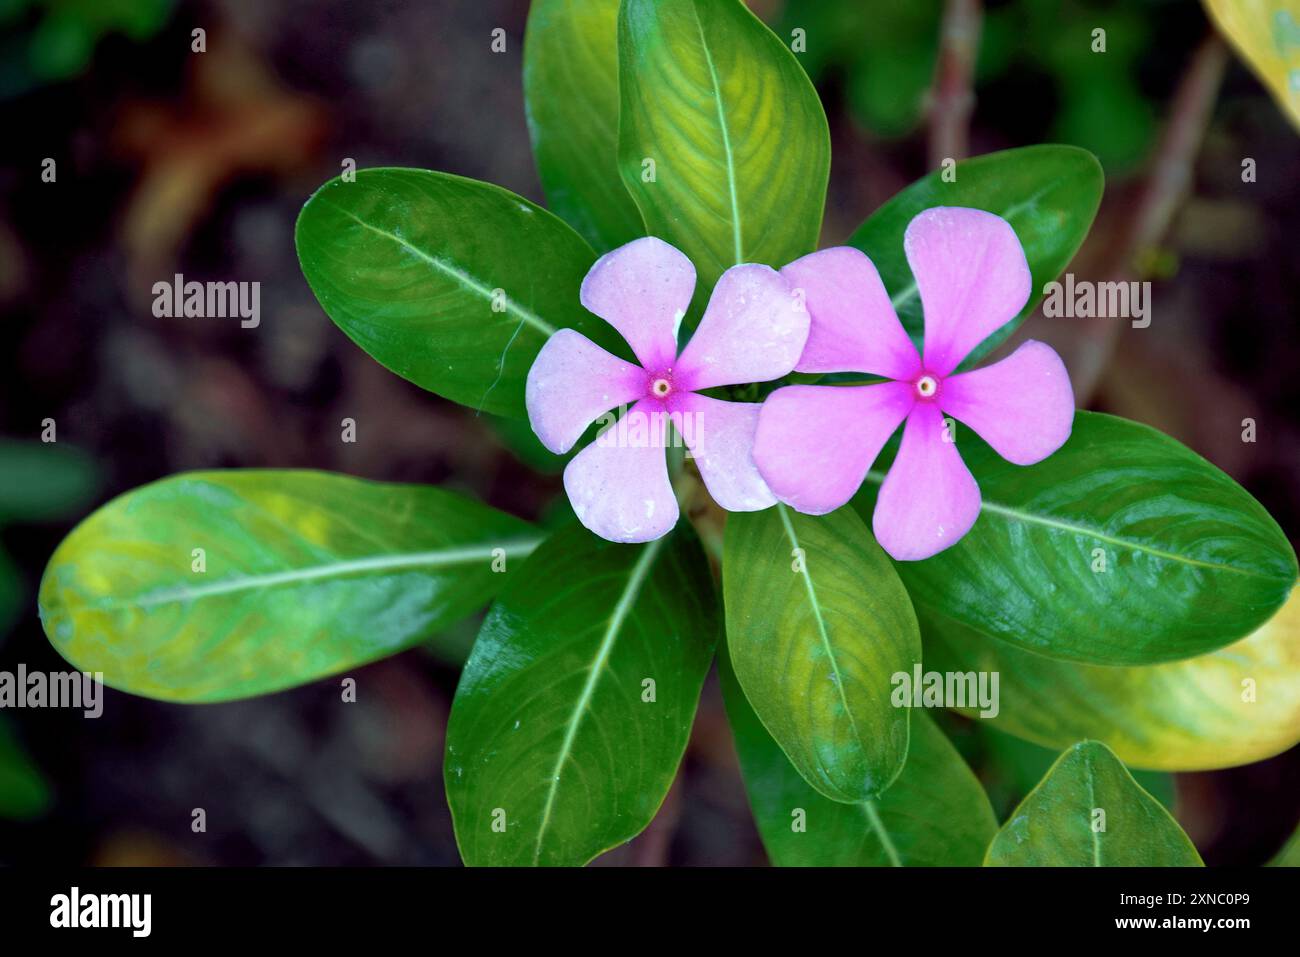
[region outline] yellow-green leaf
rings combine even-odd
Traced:
[[[1131,667],[1097,666],[1043,657],[991,638],[924,608],[918,610],[924,636],[926,666],[941,671],[988,671],[1000,674],[1000,711],[990,722],[997,728],[1045,746],[1059,748],[1085,737],[1105,742],[1128,765],[1146,769],[1188,771],[1229,767],[1263,760],[1300,743],[1300,591],[1294,591],[1280,611],[1250,636],[1214,652],[1170,663]]]
[[[106,685],[143,696],[182,702],[221,701],[268,693],[324,677],[404,650],[485,605],[505,579],[510,563],[522,561],[541,537],[525,522],[464,497],[432,487],[375,483],[319,471],[236,470],[180,474],[128,492],[94,512],[58,546],[44,572],[39,595],[42,624],[54,648],[79,670],[103,673]]]
[[[718,657],[719,677],[753,816],[772,864],[779,866],[977,866],[998,824],[983,788],[952,744],[925,712],[913,713],[907,761],[897,779],[878,797],[851,804],[829,800],[806,782],[760,722],[736,680],[723,644]]]
[[[723,567],[727,644],[739,684],[760,720],[810,785],[832,800],[855,804],[880,795],[901,772],[908,750],[909,706],[894,706],[892,675],[910,671],[920,659],[920,640],[913,608],[890,561],[851,508],[845,507],[823,516],[807,516],[780,505],[760,512],[731,514],[726,525]]]
[[[1292,124],[1300,130],[1300,0],[1203,0],[1204,5],[1221,32],[1230,42],[1240,56],[1268,89]]]
[[[645,234],[643,222],[619,175],[617,163],[618,92],[617,27],[619,0],[533,0],[529,11],[524,49],[523,79],[529,128],[536,162],[549,208],[571,225],[601,253]]]
[[[820,229],[830,162],[829,130],[818,96],[791,51],[738,0],[623,0],[619,24],[619,71],[621,106],[619,138],[619,170],[650,231],[684,251],[698,270],[697,294],[706,295],[722,272],[736,263],[757,262],[779,267],[814,249]]]

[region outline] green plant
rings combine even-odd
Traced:
[[[701,686],[716,654],[754,814],[775,864],[1200,863],[1186,836],[1122,766],[1187,770],[1258,760],[1296,743],[1300,667],[1293,659],[1294,611],[1295,555],[1278,525],[1248,493],[1204,459],[1147,426],[1081,411],[1064,446],[1035,465],[1011,466],[964,428],[954,438],[983,498],[969,535],[924,561],[892,560],[865,523],[898,443],[888,446],[852,503],[817,517],[780,504],[722,516],[676,449],[667,450],[672,503],[692,520],[619,545],[570,523],[551,534],[451,492],[311,472],[231,471],[176,476],[128,493],[91,515],[53,554],[40,591],[41,615],[51,642],[69,661],[122,690],[179,703],[236,699],[319,679],[419,644],[495,598],[463,672],[448,727],[444,774],[461,854],[468,864],[582,864],[642,831],[663,801],[687,743]],[[368,169],[327,182],[305,205],[295,235],[303,271],[325,311],[350,338],[393,372],[471,409],[538,425],[534,371],[545,348],[578,337],[625,361],[635,352],[579,302],[598,255],[650,234],[681,250],[693,272],[679,320],[682,340],[705,334],[710,291],[740,263],[781,266],[814,251],[830,163],[826,118],[794,54],[737,0],[537,0],[530,15],[524,66],[529,120],[550,212],[501,188],[434,171]],[[908,225],[934,206],[985,210],[1013,229],[1033,295],[970,353],[973,364],[1012,333],[1081,244],[1101,200],[1101,168],[1086,151],[1047,144],[983,156],[928,175],[882,206],[848,240],[874,263],[906,332],[920,344],[924,309],[904,248]],[[1066,753],[1001,833],[985,792],[921,705],[980,712],[1004,731]],[[1002,675],[1001,702],[956,701],[922,674]],[[1097,783],[1111,821],[1133,833],[1121,856],[1106,851],[1080,781]],[[769,387],[735,379],[703,387],[702,397],[741,405]],[[1278,682],[1268,705],[1239,708],[1258,664]],[[842,374],[786,373],[776,383],[845,384]],[[698,470],[717,498],[714,468],[697,455]],[[551,436],[547,447],[595,447],[592,442]],[[721,567],[722,603],[709,557]]]

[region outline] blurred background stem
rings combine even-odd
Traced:
[[[1140,280],[1146,278],[1146,262],[1169,230],[1178,210],[1191,192],[1194,168],[1229,60],[1228,48],[1216,33],[1211,31],[1192,55],[1175,92],[1169,114],[1140,187],[1107,257],[1103,260],[1095,278],[1099,281]],[[1116,322],[1089,323],[1071,371],[1078,405],[1087,407],[1110,360],[1122,323]]]
[[[939,45],[929,111],[929,169],[938,169],[945,159],[961,160],[968,155],[970,120],[975,100],[973,85],[975,66],[979,45],[982,16],[981,0],[946,0],[940,30]]]

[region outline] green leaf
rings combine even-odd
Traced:
[[[1024,310],[976,348],[962,365],[971,365],[1010,335],[1034,308],[1045,284],[1052,281],[1064,270],[1087,235],[1098,208],[1104,184],[1101,166],[1089,152],[1070,146],[1040,145],[988,154],[957,163],[953,182],[944,182],[942,170],[935,171],[901,191],[874,212],[847,241],[866,253],[877,267],[900,318],[918,348],[922,345],[923,315],[917,287],[903,252],[903,237],[907,226],[918,213],[933,206],[957,206],[977,208],[999,215],[1011,224],[1024,248],[1032,276],[1031,297]]]
[[[1300,867],[1300,829],[1297,829],[1277,855],[1267,862],[1267,866],[1276,867]]]
[[[641,216],[619,177],[617,162],[618,113],[619,109],[617,28],[619,0],[533,0],[528,17],[524,49],[523,79],[528,121],[536,162],[549,207],[585,237],[598,251],[605,252],[645,234]]]
[[[815,248],[824,207],[830,155],[828,127],[817,94],[790,50],[738,0],[623,0],[618,31],[620,94],[619,162],[621,174],[650,232],[684,251],[698,269],[697,299],[705,297],[723,271],[740,262],[757,262],[779,267]],[[651,182],[648,161],[655,165]]]
[[[718,632],[717,603],[704,553],[687,527],[644,546],[617,546],[572,525],[544,543],[513,577],[489,613],[458,686],[448,726],[444,779],[461,856],[468,865],[580,865],[637,834],[650,822],[668,791],[683,754]]]
[[[761,512],[731,514],[726,524],[723,572],[728,647],[739,683],[761,721],[808,783],[832,800],[855,804],[879,796],[899,774],[908,752],[908,707],[891,704],[891,676],[910,671],[920,659],[920,637],[911,604],[887,557],[852,510],[846,507],[821,517],[803,515],[780,505]]]
[[[912,716],[910,747],[902,773],[882,795],[853,805],[829,800],[804,781],[763,726],[745,698],[723,648],[719,655],[719,676],[751,807],[770,861],[777,866],[978,866],[997,825],[991,806],[977,779],[930,717],[921,712]]]
[[[577,443],[571,453],[562,456],[554,454],[541,443],[527,420],[510,417],[483,416],[501,444],[525,465],[539,473],[558,475],[562,472],[568,460],[585,446],[582,442]]]
[[[18,742],[8,721],[0,717],[0,819],[20,820],[24,821],[38,817],[48,810],[52,802],[52,795],[49,783]]]
[[[296,244],[303,273],[325,312],[354,342],[390,370],[424,388],[482,412],[525,418],[524,393],[526,374],[545,340],[560,327],[573,327],[617,354],[627,355],[626,347],[608,325],[579,306],[580,283],[595,258],[591,248],[561,220],[517,195],[492,185],[441,173],[411,169],[358,170],[353,183],[337,178],[323,185],[306,203],[297,222]]]
[[[1018,807],[991,842],[985,861],[985,866],[1183,866],[1203,866],[1195,847],[1167,810],[1142,789],[1106,745],[1084,740],[1065,751],[1038,785]]]
[[[1254,498],[1217,468],[1170,437],[1139,423],[1097,413],[1077,412],[1070,440],[1053,456],[1030,468],[1011,465],[959,426],[957,432],[961,453],[982,490],[981,513],[970,533],[956,545],[926,561],[898,563],[898,569],[915,605],[1041,655],[1107,665],[1150,664],[1195,656],[1227,645],[1260,627],[1286,599],[1297,577],[1296,555],[1276,522]],[[885,470],[877,464],[854,503],[866,514]]]
[[[1055,750],[1084,737],[1103,741],[1130,767],[1183,771],[1208,770],[1252,763],[1276,755],[1300,743],[1300,592],[1293,592],[1281,611],[1250,636],[1207,655],[1163,664],[1124,668],[1082,664],[1046,658],[989,638],[967,627],[920,609],[927,667],[942,671],[984,671],[1000,673],[1000,711],[984,723]]]
[[[78,669],[103,673],[105,684],[143,696],[182,702],[222,701],[272,692],[331,675],[404,650],[485,605],[506,577],[494,572],[527,555],[540,538],[526,523],[461,496],[430,487],[380,484],[322,472],[238,470],[182,474],[133,490],[95,511],[58,546],[45,571],[39,595],[43,626],[54,647]]]
[[[968,750],[962,754],[978,771],[979,777],[988,793],[996,815],[1007,815],[1038,783],[1058,757],[1060,747],[1044,747],[997,729],[992,719],[971,720],[967,722],[945,713],[944,718],[951,727],[960,721],[960,741]],[[1172,812],[1175,806],[1176,792],[1174,775],[1166,772],[1133,769],[1130,765],[1130,771],[1141,787]],[[927,645],[927,665],[941,672],[945,671],[938,659],[930,658]],[[977,752],[973,758],[969,753],[970,749]]]
[[[93,499],[100,478],[94,463],[86,453],[61,443],[42,443],[0,439],[0,473],[5,479],[0,485],[0,524],[13,521],[30,522],[57,520],[82,508]]]
[[[21,609],[27,600],[24,575],[4,549],[0,547],[0,644],[19,616]]]

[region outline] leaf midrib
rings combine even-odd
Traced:
[[[446,275],[489,302],[493,302],[493,290],[460,268],[428,253],[394,233],[366,221],[339,204],[320,197],[318,202],[338,211],[366,229],[393,242],[422,261]],[[505,307],[503,311],[519,318],[521,322],[529,324],[548,337],[556,332],[556,328],[532,312],[518,305],[508,294],[504,299]]]
[[[904,866],[900,856],[889,835],[879,814],[875,800],[869,799],[859,805],[863,810],[883,849],[892,867],[900,867]]]
[[[1088,526],[1049,518],[1020,510],[991,501],[983,497],[981,492],[980,513],[988,512],[1013,521],[1017,521],[1089,537],[1101,542],[1162,559],[1192,566],[1233,573],[1271,581],[1273,576],[1235,566],[1203,560],[1160,549],[1130,540],[1110,535]],[[873,469],[867,473],[866,480],[878,485],[882,483],[886,474]]]
[[[110,598],[88,603],[86,607],[93,610],[112,610],[125,607],[148,608],[166,604],[186,602],[249,590],[255,590],[355,574],[418,568],[438,568],[479,562],[493,558],[495,549],[502,549],[506,557],[522,557],[532,552],[543,539],[539,536],[479,547],[431,550],[411,553],[379,555],[328,563],[280,572],[241,576],[197,586],[184,585],[155,590],[134,598]]]
[[[1090,751],[1084,748],[1083,753],[1084,772],[1089,796],[1088,828],[1091,834],[1093,867],[1101,867],[1101,848],[1100,839],[1093,820],[1093,815],[1097,807],[1095,795],[1095,778]]]
[[[855,740],[860,745],[863,740],[857,728],[853,713],[849,706],[845,693],[843,676],[829,638],[817,595],[805,560],[800,563],[800,573],[805,585],[809,600],[822,642],[835,677],[835,685]],[[794,548],[802,552],[799,540],[789,519],[785,504],[778,503],[776,507],[788,538]]]
[[[692,2],[691,7],[700,39],[702,51],[710,74],[713,98],[717,113],[725,159],[730,202],[732,215],[733,265],[744,263],[742,228],[739,207],[734,158],[725,110],[722,100],[719,80],[696,3]]]
[[[588,675],[567,726],[548,785],[548,789],[537,834],[534,853],[534,865],[540,862],[544,837],[549,825],[563,766],[570,756],[579,726],[589,707],[592,696],[624,623],[643,586],[652,564],[668,536],[664,536],[649,543],[632,567],[628,580],[606,624],[606,628],[588,671]]]

